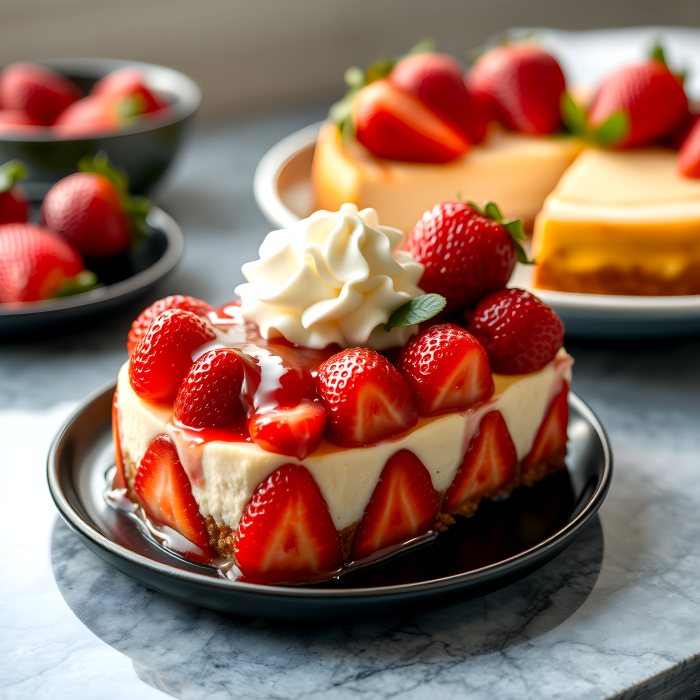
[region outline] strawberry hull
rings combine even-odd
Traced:
[[[327,551],[328,536],[337,540],[342,556],[338,566],[325,563],[316,570],[312,564],[292,572],[255,572],[250,556],[242,562],[243,580],[265,583],[299,583],[336,577],[353,568],[376,561],[433,536],[454,521],[452,515],[473,513],[481,498],[504,494],[523,483],[529,484],[564,466],[565,444],[561,444],[561,404],[566,402],[572,360],[562,349],[554,360],[538,372],[516,376],[493,375],[495,394],[489,399],[465,411],[419,418],[415,426],[387,440],[364,447],[343,448],[322,439],[319,447],[303,459],[270,452],[246,438],[230,442],[215,434],[191,448],[184,431],[173,425],[171,408],[152,405],[138,398],[130,386],[127,363],[120,373],[117,399],[121,453],[129,489],[133,491],[135,475],[151,443],[162,434],[171,438],[191,487],[192,496],[205,523],[211,547],[223,559],[235,562],[239,527],[247,518],[249,534],[255,531],[256,519],[250,517],[249,509],[262,484],[285,468],[302,468],[321,500],[310,511],[316,512],[322,502],[332,526],[322,538],[317,525],[294,525],[294,537],[272,538],[265,548],[286,547],[286,551],[296,551],[295,541],[309,542],[304,561],[314,562],[315,542],[323,541]],[[382,501],[377,490],[383,485],[383,472],[394,456],[403,451],[420,464],[425,476],[423,483],[441,506],[439,511],[429,513],[418,528],[398,535],[399,541],[376,539],[354,555],[353,549],[363,518],[372,502]],[[505,482],[490,481],[482,490],[466,489],[467,498],[445,498],[479,434],[483,418],[498,410],[503,429],[510,436],[517,463],[514,472],[503,471]],[[431,509],[417,505],[431,502],[411,491],[409,498],[424,515]],[[537,440],[542,430],[550,437],[538,449]],[[541,447],[545,456],[541,463],[531,463]],[[520,472],[524,462],[529,466],[526,476]],[[479,454],[490,453],[483,445]],[[558,422],[551,419],[554,410]],[[493,474],[501,467],[493,465]]]

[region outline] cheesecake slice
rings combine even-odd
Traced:
[[[536,218],[532,254],[537,263],[534,282],[537,288],[569,292],[623,295],[685,295],[700,294],[700,181],[681,177],[676,168],[677,152],[663,149],[644,149],[619,152],[591,149],[581,154],[563,176]]]
[[[370,207],[376,210],[383,222],[408,233],[425,212],[438,202],[459,199],[481,203],[488,200],[497,201],[504,216],[524,219],[526,229],[530,228],[546,197],[583,148],[582,142],[572,137],[564,136],[537,137],[506,131],[494,125],[485,140],[462,157],[449,163],[418,163],[393,161],[377,158],[352,138],[343,138],[337,126],[329,121],[322,128],[317,142],[312,169],[316,208],[334,211],[347,202],[355,203],[360,209]]]

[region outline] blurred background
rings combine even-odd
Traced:
[[[400,55],[426,35],[436,39],[439,49],[465,59],[489,37],[511,27],[551,27],[574,30],[635,26],[700,26],[700,2],[696,0],[479,0],[354,0],[350,2],[319,0],[119,0],[0,0],[0,65],[14,61],[58,57],[113,57],[159,63],[185,72],[197,81],[205,94],[198,119],[209,121],[276,107],[328,103],[344,93],[343,72],[350,64],[366,65],[380,55]]]

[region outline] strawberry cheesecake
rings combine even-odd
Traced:
[[[129,337],[130,360],[120,369],[113,413],[117,471],[112,492],[129,500],[151,532],[175,552],[196,562],[218,566],[231,577],[250,582],[297,584],[331,579],[435,536],[462,516],[474,514],[482,498],[502,497],[521,485],[529,486],[564,466],[572,360],[562,347],[564,326],[554,312],[529,292],[504,287],[519,254],[519,225],[503,220],[494,204],[481,208],[448,201],[425,214],[407,242],[398,230],[380,225],[375,211],[345,204],[337,212],[319,211],[289,229],[270,233],[260,247],[260,259],[242,266],[247,282],[235,289],[240,298],[217,309],[191,297],[168,297],[145,310],[133,324]],[[444,285],[439,288],[432,268],[440,265]],[[425,294],[421,280],[426,278],[434,291]]]

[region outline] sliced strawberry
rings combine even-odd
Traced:
[[[478,143],[484,138],[488,122],[488,112],[482,107],[483,103],[471,94],[463,78],[463,68],[458,61],[447,55],[435,53],[421,53],[407,56],[399,61],[394,67],[389,77],[389,81],[406,92],[415,96],[432,109],[462,131],[466,138],[472,143]]]
[[[568,418],[568,384],[565,380],[562,390],[553,400],[538,430],[532,449],[523,460],[521,466],[521,471],[524,475],[532,468],[557,456],[564,455],[566,451]]]
[[[127,480],[121,445],[119,425],[118,393],[115,389],[112,406],[112,428],[113,440],[115,448],[115,465],[117,470],[112,485],[112,489],[121,489],[127,487]]]
[[[476,435],[472,438],[464,458],[447,492],[441,510],[448,513],[467,501],[491,494],[507,485],[514,478],[517,465],[517,456],[515,448],[504,419],[499,411],[491,411],[482,418]]]
[[[678,157],[677,166],[678,170],[683,176],[691,178],[700,178],[700,118],[695,123],[683,142]]]
[[[70,80],[44,67],[27,63],[15,63],[6,67],[0,74],[0,103],[4,109],[24,111],[34,123],[41,125],[50,125],[61,112],[80,97],[80,93]]]
[[[175,446],[169,436],[161,434],[151,442],[139,465],[135,478],[134,487],[141,505],[148,517],[155,522],[173,529],[190,542],[191,547],[175,539],[169,540],[169,547],[188,558],[203,563],[210,561],[217,556],[209,544],[209,537],[204,520],[192,493],[191,485],[178,456]]]
[[[430,474],[414,453],[408,450],[400,450],[387,461],[357,529],[353,547],[353,557],[355,561],[363,559],[379,551],[408,541],[426,533],[432,528],[439,509],[437,494],[432,485]]]
[[[158,300],[145,309],[133,322],[128,337],[127,348],[130,356],[140,339],[147,331],[151,324],[160,313],[169,309],[180,309],[188,311],[207,320],[209,313],[214,311],[213,307],[201,300],[192,297],[180,295],[175,295]]]
[[[190,312],[178,309],[171,309],[165,311],[158,316],[136,346],[130,360],[129,373],[131,384],[135,392],[140,398],[155,403],[172,403],[175,399],[181,384],[193,363],[192,354],[195,349],[216,338],[216,333],[208,322]]]
[[[355,126],[357,140],[377,157],[401,161],[445,163],[464,155],[470,149],[470,143],[461,131],[453,126],[413,95],[405,92],[387,80],[379,80],[363,88],[354,99],[352,107],[352,119]]]
[[[333,524],[327,505],[315,481],[305,467],[288,463],[276,470],[257,487],[247,506],[236,533],[235,552],[237,562],[246,580],[264,583],[299,582],[326,578],[343,567],[339,535]]]
[[[321,441],[326,423],[326,410],[321,403],[305,400],[295,407],[279,407],[253,416],[248,424],[251,438],[266,451],[295,457],[300,460],[304,459],[318,447]]]
[[[317,377],[317,386],[326,408],[328,421],[327,438],[336,444],[347,447],[373,444],[413,427],[417,421],[417,412],[410,389],[401,375],[385,357],[372,350],[364,348],[350,348],[334,355],[320,365]]]
[[[468,77],[468,83],[473,93],[489,101],[494,112],[506,128],[534,135],[552,134],[561,125],[560,104],[565,87],[565,77],[555,58],[538,47],[528,44],[512,44],[495,48],[480,57]]]
[[[211,428],[232,429],[243,423],[245,418],[245,410],[241,398],[241,392],[245,376],[245,369],[239,351],[228,348],[219,348],[205,353],[192,365],[179,390],[174,405],[174,419],[176,424],[194,429]]]
[[[494,384],[486,352],[476,339],[468,332],[452,324],[440,324],[432,327],[418,335],[404,350],[399,368],[414,393],[420,415],[428,416],[449,411],[463,411],[489,398],[494,393]]]
[[[564,324],[553,309],[533,295],[523,289],[511,288],[489,294],[476,305],[466,329],[477,338],[486,351],[493,372],[510,375],[531,373],[537,371],[553,360],[564,340]]]

